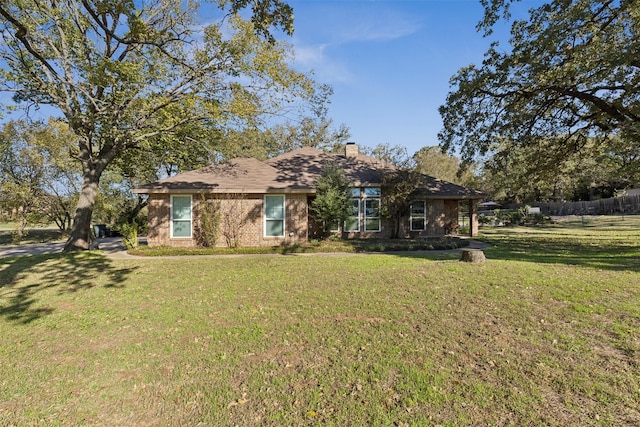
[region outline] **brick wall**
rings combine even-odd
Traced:
[[[445,215],[446,219],[444,224],[445,228],[449,227],[453,227],[457,230],[458,229],[459,209],[459,204],[457,200],[445,200],[444,203]]]
[[[303,194],[285,194],[285,237],[265,237],[263,211],[264,196],[259,194],[218,195],[214,198],[219,202],[221,217],[219,234],[216,246],[224,247],[236,245],[241,246],[267,246],[307,242],[308,237],[308,213],[307,196]],[[148,234],[147,238],[149,246],[198,246],[195,238],[199,221],[199,212],[202,195],[193,195],[192,200],[193,217],[192,238],[170,238],[170,213],[171,196],[167,194],[150,194],[148,204]],[[210,194],[207,199],[212,199]]]
[[[269,246],[287,244],[306,243],[309,237],[309,209],[308,196],[304,194],[285,194],[285,237],[264,237],[263,194],[244,194],[240,195],[216,195],[215,199],[220,203],[221,216],[220,231],[216,246],[224,247],[236,245],[241,246]],[[202,195],[192,195],[193,211],[193,238],[170,238],[170,208],[171,198],[169,194],[153,194],[149,197],[148,206],[149,211],[148,218],[149,222],[148,241],[149,246],[196,246],[196,231]],[[426,231],[409,232],[409,218],[404,218],[403,223],[405,235],[415,237],[444,235],[447,227],[452,223],[458,224],[458,200],[427,200],[427,214]],[[390,236],[394,226],[388,219],[382,219],[382,232],[372,232],[345,233],[347,238],[386,238]]]

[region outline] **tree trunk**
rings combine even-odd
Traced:
[[[397,239],[400,237],[401,218],[401,214],[399,212],[395,215],[394,228],[392,238]]]
[[[128,224],[129,223],[133,223],[143,208],[147,206],[148,203],[146,199],[145,201],[141,196],[138,196],[138,199],[136,205],[131,212],[129,212],[127,219]]]
[[[65,252],[84,250],[90,249],[91,227],[92,216],[94,205],[98,191],[98,187],[101,171],[94,167],[85,170],[82,187],[73,221],[73,225],[68,239],[63,250]]]

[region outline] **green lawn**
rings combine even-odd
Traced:
[[[58,228],[51,226],[42,226],[38,227],[34,227],[30,228],[25,236],[24,235],[20,242],[22,244],[38,243],[62,240],[64,237]],[[0,223],[0,245],[14,244],[13,239],[13,235],[17,229],[17,224],[11,223]]]
[[[414,426],[433,425],[569,425],[640,425],[640,216],[576,220],[539,228],[484,228],[482,239],[493,244],[483,265],[458,262],[458,254],[414,254],[274,255],[129,259],[112,259],[93,253],[0,259],[0,425],[104,425],[108,426],[257,425]]]

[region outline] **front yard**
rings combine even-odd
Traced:
[[[370,254],[112,259],[93,253],[0,259],[0,425],[275,425],[640,425],[640,217],[615,217],[562,223],[542,228],[500,228],[483,230],[483,239],[493,244],[484,264],[460,263],[458,254]]]

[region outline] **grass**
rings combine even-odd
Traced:
[[[537,229],[483,229],[483,238],[496,246],[486,251],[487,264],[459,263],[457,254],[369,254],[111,259],[94,252],[0,259],[0,425],[296,425],[451,425],[639,425],[640,392],[640,218],[626,216],[624,220],[599,218],[588,224],[570,222]]]
[[[615,269],[640,268],[640,254],[638,250],[640,239],[640,215],[628,216],[570,217],[562,219],[552,224],[536,227],[483,227],[483,240],[493,245],[492,253],[498,258],[508,260],[523,260],[540,263],[561,263],[607,269]]]
[[[166,256],[199,255],[268,254],[332,253],[392,252],[454,249],[469,246],[468,240],[455,237],[434,237],[432,238],[404,239],[337,239],[315,240],[305,244],[258,247],[223,248],[219,247],[212,248],[200,247],[156,247],[140,246],[135,249],[129,250],[130,254],[138,256]]]
[[[20,244],[42,243],[62,240],[64,237],[58,228],[45,226],[43,227],[36,227],[30,228],[25,236],[21,239]],[[0,223],[0,245],[9,245],[14,244],[13,239],[13,234],[17,229],[17,225],[12,223]]]

